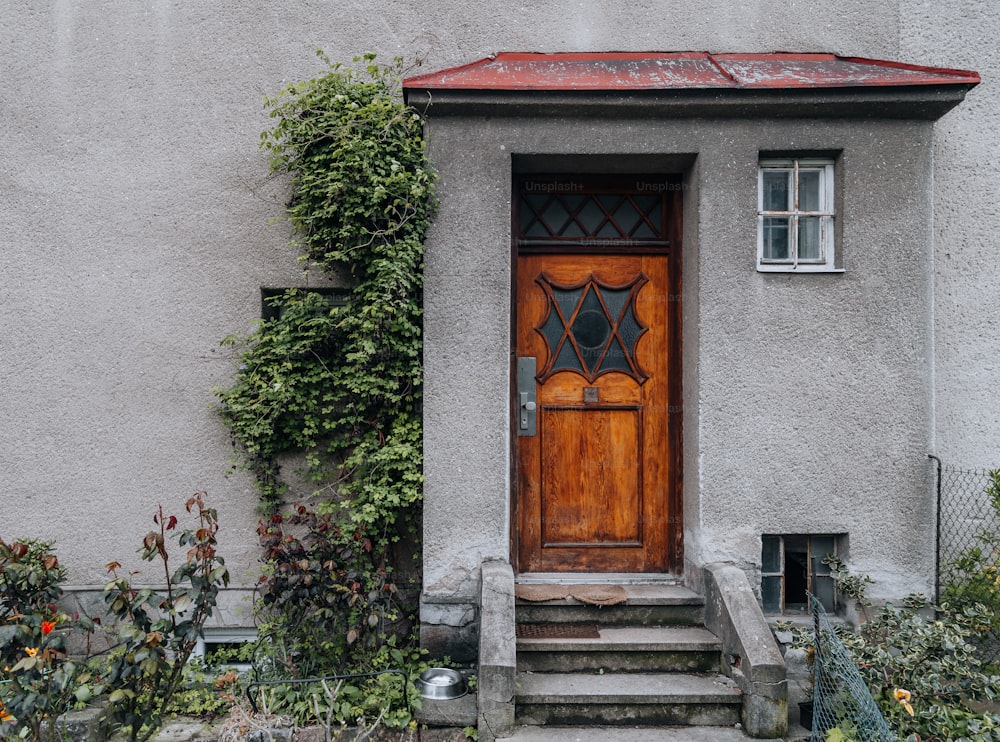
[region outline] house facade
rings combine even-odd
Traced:
[[[223,3],[203,9],[160,1],[118,7],[68,1],[44,9],[11,5],[0,51],[5,148],[0,353],[1,538],[53,538],[82,600],[101,590],[106,562],[132,555],[158,502],[180,504],[193,490],[206,490],[222,521],[221,545],[235,578],[218,625],[246,627],[257,562],[255,496],[249,477],[228,467],[232,452],[210,391],[231,379],[235,360],[218,342],[259,318],[261,289],[324,284],[299,264],[280,216],[288,185],[269,176],[258,133],[269,125],[260,98],[317,72],[314,48],[344,61],[365,52],[423,60],[406,84],[407,100],[427,116],[428,147],[440,177],[440,210],[428,240],[425,273],[425,484],[422,637],[434,652],[475,656],[481,564],[508,562],[516,574],[669,575],[697,587],[704,564],[730,561],[746,572],[765,605],[781,611],[824,584],[812,557],[834,547],[887,598],[932,589],[934,576],[934,498],[928,453],[968,467],[995,467],[1000,441],[998,302],[996,175],[1000,12],[988,3],[850,2],[829,10],[773,1],[746,7],[547,2],[502,10],[488,3],[398,3],[374,13],[365,4]]]

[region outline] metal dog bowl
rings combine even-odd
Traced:
[[[441,700],[458,698],[467,694],[467,686],[465,680],[459,672],[448,668],[432,668],[421,673],[416,685],[422,697],[430,699]]]

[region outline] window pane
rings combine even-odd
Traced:
[[[775,613],[781,612],[782,608],[781,601],[781,577],[762,577],[762,600],[764,612]]]
[[[813,580],[813,594],[828,612],[834,612],[836,608],[835,601],[835,584],[833,578],[828,576],[816,576]]]
[[[820,236],[820,217],[800,217],[798,224],[798,260],[819,260],[823,259]]]
[[[792,170],[769,170],[763,171],[762,184],[763,189],[762,200],[762,207],[764,211],[790,211],[789,195]]]
[[[833,536],[813,536],[811,542],[812,572],[816,575],[829,575],[831,572],[829,565],[823,563],[823,559],[828,555],[832,555],[836,553],[835,544],[835,540]]]
[[[821,209],[820,202],[820,180],[821,172],[814,170],[804,170],[800,169],[799,176],[798,209],[802,211],[817,211]]]
[[[786,260],[790,258],[789,247],[789,217],[763,217],[763,259],[768,260]]]
[[[780,554],[781,542],[780,537],[776,536],[762,536],[762,571],[765,573],[781,573],[781,558]]]

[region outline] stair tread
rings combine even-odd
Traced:
[[[560,638],[556,637],[540,638],[518,638],[517,643],[518,650],[531,651],[576,651],[581,652],[608,649],[620,651],[711,651],[719,649],[721,644],[716,636],[704,628],[684,626],[606,626],[598,628],[599,638]]]
[[[582,727],[522,726],[515,729],[511,736],[496,739],[514,742],[591,742],[596,739],[605,742],[746,742],[747,738],[740,729],[711,726],[668,727],[658,728],[651,727],[629,728],[600,726]],[[756,742],[768,742],[767,740],[759,740]],[[770,742],[782,742],[778,739]]]
[[[517,675],[517,701],[523,703],[740,703],[741,692],[730,679],[718,674],[658,673],[603,673],[536,673],[524,672]]]
[[[630,606],[649,605],[704,605],[704,597],[684,586],[675,584],[652,582],[648,583],[622,584],[621,588],[627,593],[627,601],[624,605]],[[587,605],[571,597],[535,602],[520,599],[516,599],[517,605],[539,605],[543,606],[560,605]],[[596,583],[571,583],[570,587],[583,585]],[[553,584],[562,584],[553,580]],[[546,584],[541,582],[532,584]]]

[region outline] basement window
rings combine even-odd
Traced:
[[[261,293],[262,319],[267,320],[280,318],[284,310],[280,299],[291,289],[281,288],[263,287]],[[348,289],[325,287],[319,288],[297,288],[296,290],[302,294],[309,293],[318,294],[325,298],[331,306],[342,306],[347,304],[350,298]]]
[[[839,272],[835,266],[834,231],[834,161],[827,158],[778,158],[760,160],[758,174],[758,227],[757,270],[763,272]]]
[[[761,594],[764,612],[773,614],[809,612],[808,594],[814,594],[828,612],[835,612],[837,608],[837,598],[834,581],[829,565],[822,563],[825,556],[838,554],[838,535],[762,535],[761,578]]]
[[[256,642],[259,634],[255,628],[243,627],[205,627],[204,636],[198,639],[197,643],[192,653],[192,657],[198,657],[206,667],[231,669],[241,672],[251,670],[251,663],[241,655],[240,649],[249,642]]]

